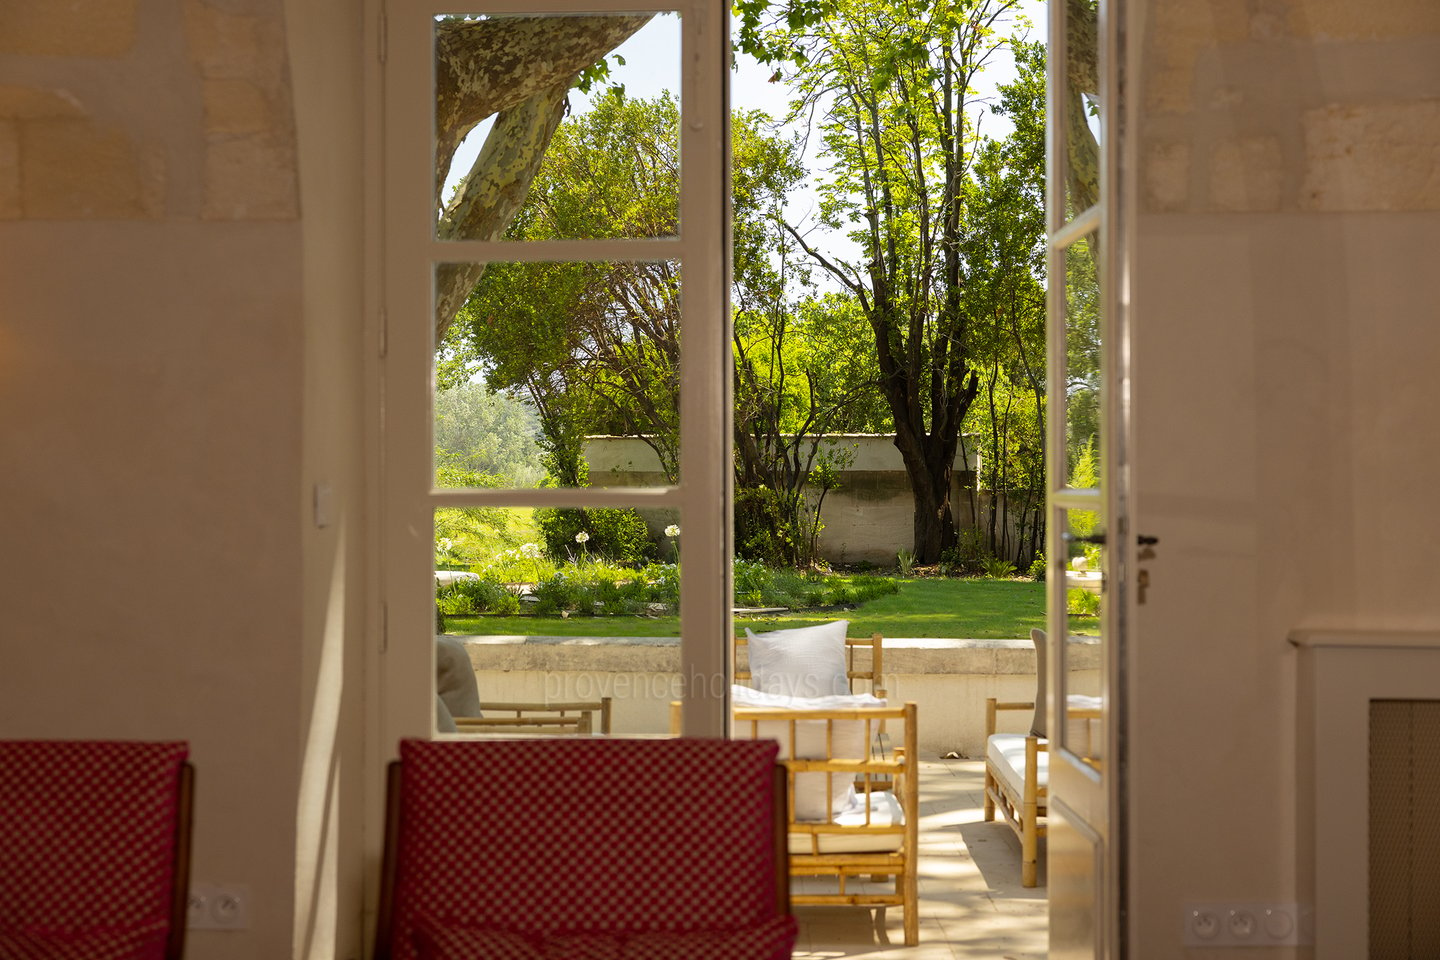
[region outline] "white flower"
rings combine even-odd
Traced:
[[[575,535],[575,542],[583,545],[590,539],[590,535],[585,531],[582,530]]]
[[[678,537],[680,533],[680,529],[678,525],[672,524],[665,528],[664,533],[666,537],[673,538]]]
[[[453,546],[453,541],[449,538],[440,538],[439,545],[443,551],[450,551]]]
[[[528,559],[538,559],[541,555],[541,551],[538,545],[532,542],[527,542],[518,548],[519,555]]]

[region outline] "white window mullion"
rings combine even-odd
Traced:
[[[684,247],[682,263],[681,516],[687,550],[681,570],[681,668],[685,689],[684,734],[721,737],[727,731],[730,666],[732,525],[731,518],[731,351],[728,334],[729,260],[727,195],[729,134],[725,89],[728,78],[728,8],[715,0],[697,0],[682,17],[681,227]]]

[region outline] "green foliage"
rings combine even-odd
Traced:
[[[1093,437],[1078,450],[1074,459],[1068,483],[1073,489],[1091,489],[1099,486],[1099,467]],[[1093,534],[1098,526],[1099,514],[1093,511],[1073,510],[1068,513],[1071,532],[1079,536],[1088,536]],[[1087,550],[1087,557],[1094,559]],[[1098,555],[1097,547],[1094,554]]]
[[[437,586],[436,602],[440,612],[444,617],[471,616],[484,613],[506,615],[518,613],[520,608],[519,599],[498,580],[486,578],[466,578],[455,580],[448,584]]]
[[[838,575],[771,567],[761,563],[737,559],[733,566],[734,601],[737,606],[752,607],[784,607],[799,609],[815,607],[855,605],[898,591],[899,586],[892,578],[867,576],[843,577]]]
[[[483,384],[467,382],[436,391],[434,403],[435,415],[434,436],[437,466],[451,468],[471,474],[485,474],[509,485],[532,486],[540,480],[539,449],[535,442],[537,424],[535,414],[520,402],[504,394],[489,391]]]
[[[615,572],[598,566],[592,567],[581,565],[561,570],[537,584],[534,593],[536,600],[534,612],[540,616],[574,613],[585,616],[634,616],[647,612],[656,595],[651,585],[644,577],[627,570],[629,577],[615,577]]]
[[[983,574],[990,579],[1012,579],[1016,573],[1016,567],[1012,562],[993,557],[986,557],[982,562]]]
[[[444,507],[435,510],[434,519],[437,567],[467,567],[478,557],[518,545],[523,533],[515,528],[513,512],[502,508],[482,507]],[[443,465],[436,468],[436,485],[445,488],[492,488],[502,485],[502,478],[456,467]]]
[[[903,578],[910,578],[914,575],[915,561],[915,555],[913,551],[903,548],[897,552],[897,563],[899,575]]]
[[[1080,588],[1069,588],[1067,592],[1067,613],[1072,616],[1097,616],[1099,612],[1101,601],[1100,595]]]
[[[1044,582],[1047,575],[1047,562],[1044,552],[1037,554],[1035,558],[1030,565],[1028,571],[1028,576],[1033,580],[1039,582]]]
[[[958,532],[956,544],[942,552],[938,568],[942,574],[947,576],[964,575],[975,575],[983,572],[985,561],[990,558],[982,531],[972,527],[963,529]]]
[[[535,511],[535,521],[540,531],[547,556],[557,560],[588,558],[602,558],[631,568],[642,566],[654,558],[656,550],[644,519],[636,510],[629,508],[544,508]],[[582,532],[588,536],[583,544],[576,539]]]

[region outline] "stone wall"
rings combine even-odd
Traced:
[[[833,563],[868,562],[893,566],[898,550],[913,547],[914,503],[900,455],[889,435],[837,435],[821,442],[821,451],[850,459],[840,474],[840,485],[826,495],[820,513],[825,526],[819,537],[819,554]],[[597,486],[657,486],[665,484],[655,452],[641,440],[627,437],[592,437],[586,439],[585,454],[590,464],[590,481]],[[966,465],[956,464],[951,487],[951,501],[958,525],[973,523],[969,490],[979,469],[978,454],[971,450]],[[672,520],[655,516],[657,531]],[[981,515],[990,495],[983,494]]]

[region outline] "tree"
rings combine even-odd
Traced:
[[[962,249],[966,226],[966,186],[975,147],[972,82],[989,57],[1004,44],[995,27],[1016,4],[1013,0],[941,0],[931,4],[904,0],[837,0],[823,5],[794,3],[768,30],[760,28],[764,6],[742,3],[741,46],[765,59],[783,61],[801,96],[795,113],[818,111],[832,178],[822,186],[821,221],[834,229],[848,229],[863,253],[853,261],[825,253],[792,226],[790,232],[807,254],[858,303],[873,332],[879,388],[887,403],[914,499],[914,552],[920,562],[933,562],[957,539],[949,490],[962,422],[981,386],[972,364],[973,321],[962,296],[968,273]]]
[[[650,21],[651,14],[620,16],[539,16],[443,17],[435,23],[435,92],[436,104],[435,195],[438,237],[445,239],[499,240],[521,205],[567,107],[567,93],[577,82],[587,84],[605,75],[604,56]],[[436,343],[443,342],[450,325],[485,270],[485,264],[446,264],[438,268],[435,315]],[[492,116],[496,118],[475,161],[448,203],[441,196],[457,147],[478,124]]]
[[[578,483],[581,440],[586,433],[613,433],[640,437],[655,450],[664,471],[672,480],[678,475],[678,434],[680,323],[678,268],[672,261],[492,264],[462,312],[464,346],[485,363],[491,388],[522,390],[539,415],[543,443],[552,457],[552,474],[563,483]],[[597,100],[592,110],[563,124],[506,236],[514,240],[538,240],[591,235],[624,227],[627,236],[673,235],[678,216],[678,107],[668,95],[649,101],[630,99],[614,87]]]
[[[540,452],[535,440],[538,427],[534,413],[522,403],[504,394],[492,392],[479,383],[467,382],[436,391],[434,403],[435,420],[434,433],[437,466],[495,476],[507,485],[526,486],[537,484],[541,475],[538,459]]]
[[[1021,42],[1014,45],[1017,80],[999,88],[999,103],[991,109],[1012,121],[1014,131],[1002,141],[986,140],[977,148],[967,206],[968,229],[963,252],[970,273],[963,295],[966,311],[975,318],[975,363],[982,380],[980,399],[972,410],[971,423],[982,442],[980,486],[993,491],[983,518],[972,489],[972,513],[980,524],[987,550],[1026,569],[1044,542],[1046,353],[1045,320],[1044,118],[1045,87],[1043,46]]]

